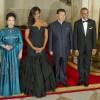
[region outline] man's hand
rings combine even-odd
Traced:
[[[79,51],[77,50],[75,50],[75,56],[79,56]]]
[[[70,53],[72,56],[73,51],[71,48]]]
[[[53,51],[50,51],[50,55],[53,55]]]
[[[97,50],[96,49],[92,49],[92,55],[94,56],[96,54]]]

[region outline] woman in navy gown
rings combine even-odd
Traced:
[[[2,52],[1,62],[0,67],[0,96],[6,96],[19,95],[20,93],[19,77],[19,63],[22,56],[22,50],[23,44],[20,30],[13,25],[15,25],[16,15],[13,13],[8,13],[6,17],[7,27],[6,27],[3,29],[1,29],[0,34],[0,48]]]
[[[40,15],[41,11],[40,8],[36,7],[33,7],[30,12],[28,22],[28,29],[27,29],[25,34],[25,38],[28,44],[27,47],[28,47],[28,51],[26,59],[23,61],[20,72],[21,71],[20,75],[21,79],[21,88],[22,92],[23,92],[28,95],[32,95],[38,97],[42,97],[46,95],[46,92],[50,91],[54,91],[55,89],[55,82],[54,75],[52,69],[52,68],[48,62],[47,57],[45,53],[45,49],[48,38],[48,34],[47,25],[44,21],[40,19]]]

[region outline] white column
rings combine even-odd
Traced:
[[[5,0],[0,0],[0,30],[4,25],[4,13],[5,7],[4,9],[5,5],[4,7]],[[0,63],[1,61],[1,49],[0,51]]]
[[[72,23],[73,23],[80,18],[80,10],[82,7],[82,1],[80,0],[72,0],[72,5],[71,9],[72,15],[71,13],[72,17]]]
[[[82,7],[84,7],[88,8],[89,0],[82,0]]]
[[[4,25],[4,18],[5,18],[4,14],[5,8],[5,0],[0,0],[0,27],[3,27]]]
[[[84,7],[88,8],[89,12],[89,17],[92,18],[93,16],[93,6],[92,8],[93,4],[93,0],[82,0],[82,7]]]
[[[96,22],[97,36],[98,38],[98,31],[99,17],[100,5],[99,1],[100,2],[99,0],[82,0],[82,7],[85,7],[89,9],[89,18],[91,18],[95,20]]]
[[[98,32],[98,28],[99,20],[100,6],[100,1],[98,0],[94,0],[93,3],[93,7],[92,5],[93,11],[93,18],[96,22],[97,30],[97,34]],[[97,35],[98,38],[98,33]],[[100,34],[100,33],[99,32],[99,34]]]

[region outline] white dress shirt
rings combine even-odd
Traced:
[[[82,19],[83,23],[83,25],[85,36],[86,36],[88,24],[88,22],[83,22],[87,20]]]

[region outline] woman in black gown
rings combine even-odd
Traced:
[[[52,69],[53,68],[49,65],[46,54],[45,53],[45,49],[44,51],[48,38],[48,34],[47,25],[44,21],[40,19],[40,15],[41,11],[40,8],[36,7],[33,7],[30,12],[28,20],[28,28],[25,33],[25,38],[28,44],[28,53],[26,58],[23,62],[20,70],[20,74],[21,88],[22,92],[23,92],[28,95],[32,95],[38,97],[42,97],[46,95],[46,92],[50,91],[54,91],[55,89],[55,82],[54,75]]]

